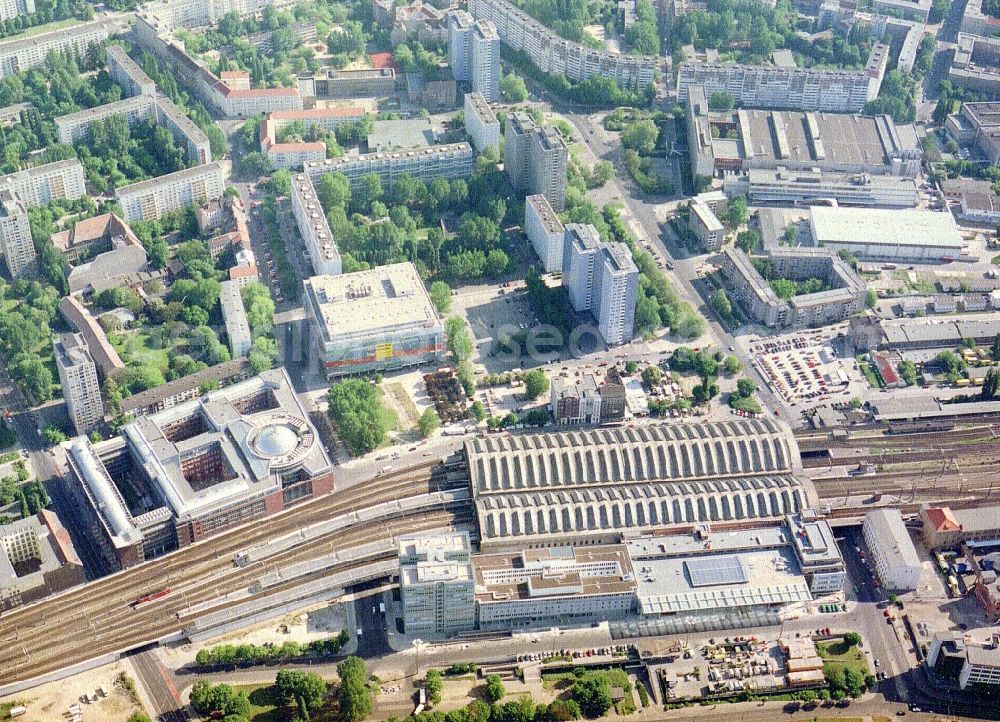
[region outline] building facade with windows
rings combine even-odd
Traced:
[[[61,334],[54,342],[55,358],[60,383],[70,419],[77,434],[86,434],[104,419],[104,409],[96,366],[83,335],[79,333]]]
[[[225,190],[224,175],[220,164],[212,162],[115,189],[115,197],[124,212],[126,221],[155,220],[169,212],[193,205],[201,205],[221,198]]]
[[[403,606],[405,633],[411,637],[434,637],[449,636],[473,630],[476,624],[476,584],[471,561],[472,548],[467,531],[444,534],[424,535],[417,534],[400,537],[398,553],[399,563],[400,591]]]
[[[499,153],[500,131],[500,126],[495,114],[481,94],[474,92],[465,94],[463,103],[465,128],[476,151],[480,153],[484,152],[486,148],[491,147]]]
[[[293,215],[316,274],[334,276],[342,273],[342,260],[324,211],[316,195],[312,179],[307,173],[300,173],[292,177],[291,203]]]
[[[546,197],[540,194],[525,197],[525,217],[524,230],[538,257],[542,262],[545,272],[549,273],[563,271],[563,254],[565,229]]]

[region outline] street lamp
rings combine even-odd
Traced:
[[[423,643],[421,639],[418,638],[413,640],[413,644],[416,652],[416,662],[414,676],[415,678],[419,677],[419,660],[420,648]]]

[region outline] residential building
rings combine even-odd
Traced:
[[[234,280],[227,280],[220,283],[220,305],[232,358],[248,356],[253,341],[242,297],[240,284]]]
[[[86,109],[55,118],[58,142],[65,144],[70,144],[89,139],[92,124],[97,123],[103,124],[112,116],[123,116],[130,127],[137,125],[140,121],[155,117],[155,96],[141,95],[130,97],[104,105]]]
[[[585,374],[581,377],[571,378],[560,375],[551,380],[550,406],[556,425],[587,424],[597,424],[601,422],[601,399],[598,380],[595,375]]]
[[[506,631],[523,627],[578,625],[589,622],[619,619],[631,615],[636,607],[636,577],[625,545],[588,547],[544,547],[503,554],[481,554],[473,557],[479,629],[485,631]]]
[[[0,525],[0,611],[7,611],[86,582],[85,570],[74,548],[69,534],[53,511],[43,509],[37,515]]]
[[[102,376],[105,379],[120,371],[124,370],[125,366],[117,352],[111,344],[101,326],[75,296],[64,296],[59,303],[59,311],[70,326],[82,335],[90,354]]]
[[[221,198],[225,188],[223,171],[219,164],[212,162],[115,189],[115,198],[121,207],[128,222],[160,219],[165,213],[193,205],[200,205]]]
[[[872,49],[865,68],[861,70],[836,70],[727,63],[704,63],[682,62],[679,67],[676,89],[679,102],[688,103],[689,89],[694,86],[704,86],[706,98],[717,92],[729,93],[737,106],[749,108],[766,108],[835,113],[860,113],[865,104],[877,97],[889,61],[890,47],[877,43]]]
[[[104,410],[96,366],[82,334],[78,333],[61,334],[54,342],[55,360],[59,379],[69,416],[77,434],[87,434],[104,418]]]
[[[923,537],[928,546],[933,549],[957,549],[964,545],[975,546],[1000,544],[1000,507],[995,506],[954,509],[947,506],[937,507],[924,506],[919,512]]]
[[[971,34],[963,32],[958,34],[956,48],[948,74],[948,79],[954,84],[987,96],[995,96],[1000,93],[1000,38]],[[993,32],[1000,31],[1000,21]],[[978,0],[970,0],[971,5]]]
[[[500,133],[500,126],[495,114],[481,94],[475,92],[464,94],[464,117],[465,129],[473,146],[480,154],[490,147],[499,153]]]
[[[661,72],[661,60],[657,57],[613,53],[586,47],[578,43],[566,40],[507,0],[471,0],[468,5],[469,13],[478,20],[490,20],[495,26],[500,40],[513,50],[527,54],[534,65],[543,73],[564,75],[572,82],[579,82],[595,75],[610,77],[623,87],[645,88],[652,84]]]
[[[427,182],[435,178],[454,179],[471,177],[474,169],[474,154],[471,146],[465,142],[411,150],[383,153],[374,153],[330,159],[319,163],[308,163],[304,165],[304,172],[314,179],[326,172],[338,172],[346,175],[354,192],[362,190],[362,176],[373,173],[379,176],[385,190],[391,192],[398,177],[405,174]]]
[[[472,30],[475,20],[466,10],[457,9],[448,15],[448,44],[449,64],[452,74],[456,81],[463,82],[469,81],[471,60],[471,39]]]
[[[251,372],[248,361],[245,357],[237,357],[229,361],[209,367],[158,386],[126,397],[120,403],[122,415],[144,416],[154,414],[189,400],[201,397],[210,388],[223,388],[250,378]]]
[[[10,276],[15,279],[22,275],[35,262],[36,254],[32,238],[28,214],[28,207],[18,195],[8,188],[0,187],[0,250],[3,254]]]
[[[481,94],[487,102],[496,102],[500,100],[499,92],[500,68],[500,40],[495,26],[490,20],[480,19],[473,25],[470,37],[469,83],[473,91]]]
[[[983,10],[984,0],[968,0],[962,11],[961,16],[960,30],[964,33],[985,36],[992,36],[1000,33],[1000,20]]]
[[[158,92],[155,83],[135,61],[129,56],[124,47],[114,44],[106,47],[106,62],[108,71],[112,78],[122,88],[124,97],[133,97],[143,95],[154,95]]]
[[[929,263],[957,259],[963,252],[965,242],[951,213],[942,213],[924,209],[896,210],[861,208],[834,208],[815,206],[810,208],[809,223],[813,243],[836,252],[846,250],[859,259]]]
[[[276,10],[288,8],[293,4],[290,0],[154,0],[143,5],[143,11],[155,16],[170,28],[199,28],[214,24],[228,13],[235,13],[243,19],[258,15],[266,8],[270,7]]]
[[[342,273],[342,260],[324,211],[316,195],[312,179],[308,173],[300,173],[293,177],[292,182],[291,204],[293,216],[310,258],[315,274],[323,276],[334,276]]]
[[[565,203],[566,174],[568,159],[568,149],[558,132],[552,127],[537,127],[531,117],[522,112],[517,112],[508,117],[505,131],[504,168],[515,190],[531,194],[544,194],[555,211],[563,210]]]
[[[688,226],[701,243],[705,251],[712,252],[719,250],[725,239],[725,227],[710,207],[695,198],[689,205],[689,221]]]
[[[595,274],[601,272],[597,261],[602,242],[595,227],[589,224],[570,223],[565,226],[563,246],[562,277],[562,285],[566,287],[571,305],[578,312],[588,311],[592,309],[592,305]]]
[[[443,326],[413,263],[399,263],[342,275],[321,275],[305,280],[304,306],[310,323],[311,347],[328,379],[338,376],[387,370],[439,361],[445,347]]]
[[[261,519],[334,489],[332,464],[284,368],[277,368],[150,415],[139,415],[110,440],[92,445],[84,436],[70,442],[68,457],[72,490],[80,500],[80,511],[100,532],[93,535],[111,565],[122,568],[207,538],[238,525]],[[115,485],[127,479],[138,494],[123,496]]]
[[[863,524],[862,530],[871,561],[879,581],[887,591],[910,591],[917,588],[922,568],[920,560],[899,511],[895,509],[880,509],[866,513]]]
[[[766,256],[775,278],[803,281],[810,278],[821,278],[829,288],[819,292],[794,296],[786,301],[776,294],[768,281],[759,272],[748,255],[739,248],[725,248],[720,258],[721,271],[730,287],[734,302],[753,320],[772,328],[790,327],[797,328],[815,327],[844,321],[865,308],[867,290],[864,282],[851,267],[832,250],[821,248],[779,248],[769,251]]]
[[[411,637],[435,637],[450,636],[473,630],[476,624],[476,582],[471,561],[471,545],[467,531],[447,533],[407,535],[399,538],[399,574],[405,633]]]
[[[127,19],[108,17],[92,21],[76,23],[64,28],[57,24],[50,26],[57,29],[47,30],[46,26],[34,29],[32,33],[0,41],[0,79],[42,65],[50,52],[61,54],[70,54],[83,58],[91,47],[101,43],[127,26]]]
[[[0,21],[5,21],[19,16],[30,15],[36,12],[34,0],[2,0],[0,3]]]
[[[702,85],[692,85],[687,94],[686,113],[692,174],[700,176],[726,175],[755,168],[829,172],[916,177],[920,171],[922,154],[913,126],[897,126],[889,116],[862,116],[831,112],[736,109],[727,111],[710,111],[709,104],[712,90]]]
[[[919,198],[916,178],[908,176],[881,175],[818,170],[794,170],[779,166],[775,168],[749,168],[744,175],[725,175],[725,192],[733,197],[743,194],[752,205],[806,206],[836,201],[838,206],[895,208],[904,209],[917,207]]]
[[[524,230],[544,268],[546,274],[563,270],[563,253],[565,229],[546,197],[540,194],[525,197],[525,215]]]
[[[307,133],[314,128],[334,133],[341,125],[363,121],[366,111],[361,107],[334,107],[270,112],[262,121],[260,131],[260,148],[274,168],[296,168],[310,162],[321,162],[327,158],[327,148],[325,143],[320,141],[278,141],[282,129],[300,122]]]
[[[976,642],[965,638],[961,633],[946,632],[935,634],[928,647],[925,665],[931,675],[932,680],[938,680],[955,685],[960,689],[964,690],[970,687],[978,692],[1000,685],[1000,640],[994,635],[985,642]]]
[[[639,272],[634,262],[629,248],[623,243],[604,244],[595,260],[593,297],[591,307],[598,322],[600,332],[606,344],[610,346],[618,345],[632,341],[635,311],[638,296]]]

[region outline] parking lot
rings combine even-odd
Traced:
[[[830,345],[802,336],[785,340],[763,341],[752,349],[754,363],[773,391],[786,401],[791,403],[815,399],[821,401],[829,400],[831,395],[843,393],[849,383],[851,376],[848,366],[839,359]]]

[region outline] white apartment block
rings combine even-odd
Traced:
[[[546,273],[563,271],[563,249],[565,229],[546,197],[540,194],[525,197],[525,232],[542,264]]]
[[[16,279],[35,261],[36,254],[31,234],[27,208],[19,196],[7,188],[0,188],[0,246],[11,277]]]
[[[105,19],[82,23],[49,32],[4,41],[0,41],[0,78],[6,77],[42,64],[50,52],[67,53],[83,57],[91,46],[104,42],[112,34],[120,30],[125,21]]]
[[[131,223],[140,220],[156,220],[168,212],[192,205],[202,205],[222,197],[225,188],[223,171],[219,163],[210,163],[182,170],[174,173],[133,184],[116,189],[115,196],[124,213],[126,221]]]
[[[70,418],[78,435],[86,434],[103,419],[104,411],[96,366],[83,335],[79,333],[69,333],[60,335],[54,342],[55,358],[60,382]]]
[[[216,22],[227,13],[234,12],[242,18],[250,17],[259,14],[268,6],[281,10],[294,4],[291,0],[160,0],[143,5],[143,10],[152,14],[172,28],[189,28],[206,26]]]
[[[131,58],[123,47],[119,45],[109,45],[106,50],[106,61],[109,73],[114,81],[123,88],[126,96],[131,97],[142,95],[154,95],[156,91],[156,86],[154,82],[136,62]]]
[[[8,20],[19,16],[32,14],[36,12],[36,9],[34,0],[0,0],[0,21]]]
[[[727,63],[704,63],[684,62],[680,64],[676,85],[678,101],[684,104],[688,99],[688,89],[693,86],[702,85],[708,98],[715,92],[725,92],[731,95],[737,105],[752,108],[765,108],[844,113],[860,112],[866,103],[877,97],[885,73],[889,55],[888,45],[874,45],[866,69],[853,71],[744,65]]]
[[[514,50],[527,54],[535,66],[545,73],[565,75],[570,81],[579,82],[595,75],[614,78],[620,86],[644,88],[654,82],[655,77],[661,70],[661,60],[655,56],[643,56],[611,53],[601,50],[595,50],[564,39],[506,0],[469,0],[469,11],[475,18],[489,20],[495,25],[500,40]]]
[[[639,272],[626,245],[621,243],[612,243],[603,246],[597,257],[597,266],[594,271],[594,286],[592,308],[595,312],[601,334],[609,346],[617,345],[631,341],[634,330],[634,321],[639,282]]]
[[[346,175],[354,192],[361,190],[363,176],[374,173],[379,176],[385,190],[391,190],[394,186],[396,179],[405,174],[426,182],[435,178],[454,179],[471,177],[474,169],[474,152],[469,144],[464,142],[395,152],[371,153],[358,156],[329,159],[321,163],[309,163],[304,166],[304,171],[313,179],[326,172],[338,172]]]
[[[474,148],[480,153],[484,152],[487,147],[491,147],[499,151],[500,133],[500,126],[495,114],[480,93],[466,93],[464,97],[464,117],[465,129],[471,140]]]
[[[500,41],[495,25],[489,20],[483,19],[476,22],[470,34],[470,45],[469,82],[473,91],[480,93],[487,102],[499,102],[500,58]]]
[[[544,194],[555,210],[560,211],[565,207],[565,196],[568,149],[558,132],[552,127],[537,127],[528,114],[517,112],[508,117],[505,132],[504,161],[505,170],[514,189],[529,194]]]
[[[570,223],[565,226],[562,269],[562,285],[566,287],[571,304],[575,310],[579,312],[591,310],[595,275],[598,271],[597,266],[598,253],[602,243],[595,227],[589,224]]]
[[[296,224],[310,257],[316,275],[340,275],[342,271],[342,260],[328,224],[325,213],[316,195],[311,176],[302,172],[292,177],[291,205]]]
[[[102,123],[113,116],[120,115],[124,117],[129,127],[133,127],[143,120],[154,117],[156,113],[156,101],[154,96],[140,95],[83,110],[55,118],[58,139],[60,144],[72,144],[89,139],[91,124]]]
[[[865,541],[878,578],[885,589],[892,591],[911,591],[918,587],[922,567],[920,560],[899,511],[895,509],[878,509],[865,515],[862,530]]]
[[[469,81],[470,51],[470,37],[474,20],[466,10],[457,9],[449,14],[448,23],[448,41],[449,63],[453,77],[457,82]]]
[[[252,337],[241,293],[241,284],[233,279],[220,283],[220,305],[231,352],[233,358],[244,357],[249,354],[252,344]]]
[[[717,251],[721,247],[725,237],[725,230],[722,223],[710,207],[695,198],[689,205],[689,227],[699,240],[706,251],[711,252]]]

